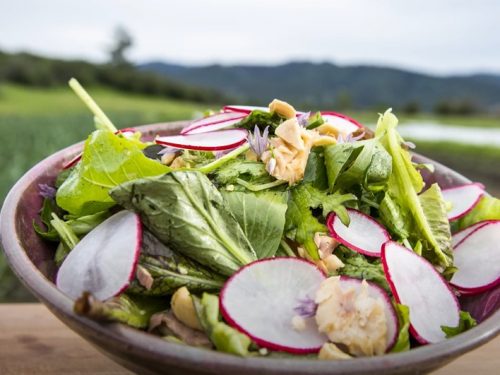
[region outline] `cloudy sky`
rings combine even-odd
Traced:
[[[113,37],[113,31],[118,24],[124,26],[134,38],[134,45],[128,56],[135,62],[162,60],[193,65],[212,63],[235,64],[239,63],[272,64],[295,60],[328,61],[340,64],[368,64],[385,65],[438,74],[485,72],[500,73],[500,1],[494,0],[392,0],[197,0],[79,0],[15,0],[0,3],[0,49],[11,51],[27,50],[45,55],[67,58],[82,58],[104,62]]]

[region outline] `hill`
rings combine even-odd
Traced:
[[[140,65],[138,69],[159,73],[174,80],[207,88],[219,90],[241,102],[264,104],[277,97],[299,104],[305,108],[309,107],[336,108],[375,108],[387,106],[402,108],[412,105],[428,111],[444,103],[451,105],[462,105],[465,109],[494,111],[500,109],[500,76],[490,75],[453,76],[443,77],[433,76],[391,68],[368,66],[339,66],[329,63],[294,62],[275,66],[264,66],[242,65],[228,66],[214,65],[198,67],[190,67],[159,62],[153,62]]]

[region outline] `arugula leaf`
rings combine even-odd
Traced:
[[[264,192],[259,194],[239,192],[221,192],[224,198],[228,204],[230,209],[246,235],[257,255],[259,259],[274,256],[279,246],[283,232],[285,223],[285,215],[287,208],[287,195],[282,193]]]
[[[149,231],[145,230],[143,233],[143,239],[139,264],[142,268],[150,274],[153,279],[152,287],[148,289],[141,285],[137,279],[134,279],[127,290],[128,293],[155,296],[160,296],[173,294],[179,287],[186,286],[191,292],[215,291],[219,290],[222,286],[224,282],[224,278],[196,262],[176,253],[167,246],[163,244]]]
[[[159,240],[181,253],[223,275],[230,275],[242,266],[257,259],[255,252],[240,226],[229,209],[221,194],[208,178],[203,173],[192,171],[175,171],[163,176],[127,182],[113,189],[110,194],[116,202],[128,209],[137,211],[140,215],[143,223]]]
[[[74,310],[77,314],[85,316],[97,321],[114,321],[123,323],[136,328],[145,328],[149,325],[150,317],[155,313],[164,310],[168,307],[168,300],[156,299],[138,296],[130,296],[126,294],[122,294],[118,296],[103,302],[96,299],[89,293],[85,292],[80,298],[75,301]]]
[[[105,130],[97,130],[92,133],[85,143],[82,159],[67,178],[57,190],[56,199],[58,205],[71,214],[79,216],[92,214],[111,208],[115,203],[108,194],[110,190],[121,183],[135,179],[159,175],[169,172],[170,168],[146,157],[142,152],[138,142],[134,140],[129,140]]]
[[[268,181],[270,181],[269,173],[267,172],[263,163],[259,162],[249,161],[241,159],[236,159],[219,168],[214,174],[216,182],[223,185],[230,184],[236,184],[238,179],[239,178],[248,181],[260,181],[264,178]]]
[[[349,249],[341,244],[335,251],[335,255],[344,263],[344,267],[339,268],[337,271],[339,274],[360,279],[364,279],[375,283],[388,292],[392,293],[384,273],[382,265],[379,259],[368,260],[365,256]]]
[[[410,337],[409,333],[410,319],[410,312],[408,306],[399,304],[395,304],[395,309],[398,316],[399,328],[399,332],[398,337],[396,342],[390,351],[392,353],[396,353],[410,350]]]
[[[283,122],[283,118],[276,113],[271,113],[267,111],[254,110],[247,116],[234,127],[242,128],[253,131],[254,127],[258,126],[262,132],[269,125],[269,134],[272,135],[274,134],[274,130]]]
[[[326,233],[328,229],[312,214],[311,209],[322,207],[322,215],[324,219],[332,211],[339,215],[343,223],[349,223],[349,218],[348,213],[343,204],[350,201],[355,201],[356,197],[352,194],[328,194],[315,188],[310,184],[300,184],[292,190],[288,202],[288,208],[286,212],[286,221],[285,230],[289,238],[304,246],[311,258],[316,260],[319,259],[318,249],[313,239],[316,232]]]
[[[249,348],[252,342],[248,336],[240,332],[221,321],[219,310],[219,297],[206,293],[204,293],[201,299],[193,295],[193,301],[198,318],[203,328],[218,351],[224,352],[241,356],[245,356],[249,355]]]
[[[450,266],[452,262],[451,251],[451,235],[449,229],[446,229],[444,223],[448,221],[441,193],[437,185],[422,197],[418,195],[424,187],[424,182],[419,172],[412,163],[410,153],[401,146],[403,140],[396,130],[398,120],[388,109],[379,119],[376,130],[376,137],[380,138],[381,142],[392,158],[392,173],[389,178],[387,193],[394,204],[381,212],[383,223],[392,229],[396,228],[395,232],[400,234],[406,231],[410,234],[410,238],[414,244],[420,241],[424,250],[423,254],[431,261],[444,267]],[[401,211],[399,215],[395,215],[394,208]],[[436,205],[435,210],[427,206],[431,204]],[[401,227],[402,220],[407,224]]]
[[[476,206],[466,215],[458,221],[457,230],[463,229],[478,222],[486,220],[500,220],[500,199],[495,198],[490,196],[483,196]]]
[[[441,326],[442,331],[446,334],[446,338],[450,338],[455,336],[472,328],[477,325],[476,320],[471,316],[469,312],[464,311],[460,311],[459,324],[455,327]]]

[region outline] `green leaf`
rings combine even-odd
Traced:
[[[398,337],[396,342],[390,351],[391,353],[395,353],[402,352],[410,350],[410,337],[409,333],[410,319],[410,313],[409,308],[405,305],[395,304],[395,309],[398,316],[399,328],[399,332]]]
[[[186,171],[175,171],[164,176],[127,182],[117,187],[111,191],[111,195],[116,202],[128,209],[139,213],[143,223],[158,239],[186,256],[223,275],[230,275],[242,266],[257,259],[254,251],[251,245],[240,226],[229,209],[221,194],[208,178],[200,172]]]
[[[324,149],[323,147],[314,147],[311,151],[308,158],[304,174],[303,181],[305,183],[310,183],[316,188],[322,190],[326,190],[328,187],[328,182],[326,168],[325,164]]]
[[[423,246],[423,255],[434,263],[444,267],[451,265],[451,237],[449,230],[445,232],[443,224],[447,221],[446,211],[442,209],[444,202],[438,187],[432,188],[429,193],[422,198],[418,196],[424,186],[422,177],[411,161],[411,154],[401,146],[403,140],[396,130],[398,119],[388,110],[381,116],[377,125],[376,136],[380,138],[381,142],[392,158],[392,173],[388,181],[388,189],[387,193],[394,204],[388,206],[386,210],[381,210],[382,221],[396,233],[402,234],[406,232],[410,233],[410,240],[415,244],[420,240]],[[394,209],[400,210],[400,214],[395,214]],[[434,209],[427,205],[438,205]],[[407,238],[400,238],[400,240],[407,240]],[[405,226],[401,225],[403,219]]]
[[[201,300],[197,297],[193,296],[193,300],[197,314],[203,328],[218,351],[224,352],[241,356],[245,356],[249,355],[249,348],[252,342],[249,337],[226,324],[221,321],[219,311],[219,297],[206,293],[204,293]]]
[[[282,118],[276,113],[271,113],[267,111],[254,110],[234,127],[243,128],[253,132],[255,126],[258,126],[262,132],[267,126],[269,126],[269,134],[272,135],[274,134],[274,130],[283,122],[283,118]]]
[[[318,208],[322,208],[322,214],[324,219],[330,212],[335,212],[341,219],[344,223],[348,223],[349,219],[347,212],[343,204],[351,201],[355,201],[356,197],[352,194],[328,194],[319,190],[308,184],[301,184],[294,188],[291,192],[288,203],[288,208],[286,214],[286,222],[285,229],[289,238],[297,242],[304,247],[312,259],[319,259],[318,250],[316,245],[313,240],[315,232],[326,233],[328,229],[312,214],[311,209]]]
[[[338,269],[339,274],[359,279],[363,279],[369,281],[374,282],[389,293],[392,293],[384,273],[382,265],[379,259],[368,260],[364,255],[351,250],[346,247],[341,245],[335,251],[335,255],[344,263],[344,267]]]
[[[264,192],[259,194],[238,192],[221,192],[228,205],[256,253],[259,259],[274,256],[279,246],[283,232],[285,223],[285,215],[287,208],[287,195],[282,193]]]
[[[151,288],[147,289],[134,278],[126,292],[130,293],[153,296],[158,296],[171,295],[179,288],[185,286],[192,292],[196,293],[206,291],[218,291],[223,286],[224,278],[196,262],[176,253],[167,246],[163,244],[148,230],[144,230],[139,266],[151,275],[153,282]]]
[[[500,199],[495,198],[490,196],[483,196],[477,205],[465,216],[458,221],[458,226],[457,230],[463,229],[478,222],[486,220],[500,220]]]
[[[59,188],[56,196],[57,204],[71,214],[79,216],[93,214],[110,208],[115,204],[109,195],[110,190],[121,183],[139,178],[161,175],[169,172],[170,168],[154,160],[147,158],[143,153],[136,140],[129,140],[105,130],[93,131],[85,143],[82,159]]]
[[[266,181],[270,181],[269,175],[265,168],[264,164],[260,162],[249,161],[240,159],[236,159],[219,168],[214,174],[216,183],[224,185],[231,184],[236,184],[238,179],[242,179],[249,182],[260,181],[265,177]]]
[[[79,299],[75,301],[74,310],[77,314],[85,316],[98,321],[114,321],[123,323],[136,328],[146,328],[149,324],[151,316],[155,313],[167,309],[169,305],[167,299],[155,299],[137,296],[130,296],[126,294],[122,294],[119,296],[103,302],[96,299],[88,293],[84,293]]]
[[[442,331],[446,334],[446,338],[450,338],[455,336],[472,328],[478,324],[472,316],[468,313],[470,312],[460,311],[460,317],[459,324],[455,327],[441,326]]]

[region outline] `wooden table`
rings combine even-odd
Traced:
[[[60,322],[41,304],[0,304],[0,375],[45,374],[114,374],[127,375],[132,374],[113,362],[98,351]],[[439,375],[450,374],[458,375],[463,374],[494,374],[500,367],[500,336],[484,346],[462,357],[435,373]]]

